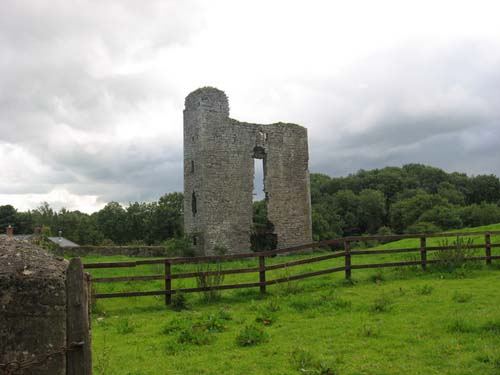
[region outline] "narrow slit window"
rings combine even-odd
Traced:
[[[191,173],[194,173],[195,165],[194,167],[194,162],[192,159],[191,164]]]
[[[196,215],[197,211],[197,200],[195,192],[193,192],[192,195],[192,210],[193,216]]]

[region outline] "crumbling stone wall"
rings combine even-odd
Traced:
[[[77,246],[75,247],[59,247],[52,251],[56,254],[61,256],[66,255],[74,257],[80,257],[90,255],[95,255],[110,256],[121,255],[133,257],[168,257],[169,253],[167,248],[163,246]]]
[[[229,118],[229,104],[225,93],[215,88],[201,88],[192,93],[185,99],[184,122],[184,216],[186,232],[194,235],[198,253],[212,255],[216,246],[223,246],[233,253],[249,252],[250,246],[250,233],[252,225],[252,199],[254,175],[254,158],[264,160],[264,187],[269,221],[273,224],[278,248],[311,242],[311,215],[309,182],[307,129],[298,125],[281,123],[266,125],[246,123]]]
[[[62,375],[91,374],[89,326],[85,292],[83,288],[78,289],[82,294],[68,293],[67,274],[68,262],[61,258],[56,258],[45,251],[25,241],[5,237],[0,239],[0,366],[17,361],[24,363],[28,360],[35,359],[39,362],[13,374],[35,375]],[[76,350],[67,353],[63,348],[69,348],[71,342],[86,342]],[[80,265],[80,282],[85,282],[80,260],[76,260]],[[62,349],[62,353],[53,355],[46,359],[46,355]],[[85,354],[85,361],[72,361],[67,358],[82,358]],[[86,331],[81,331],[82,321],[86,321]],[[76,310],[82,311],[84,315],[69,313]],[[75,281],[76,273],[71,273]]]

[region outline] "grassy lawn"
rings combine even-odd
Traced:
[[[99,300],[92,318],[94,365],[96,375],[207,374],[482,374],[500,374],[500,261],[493,261],[493,266],[487,267],[482,264],[471,264],[451,272],[431,267],[425,273],[417,267],[396,268],[380,270],[353,270],[353,284],[345,284],[342,272],[269,287],[267,295],[261,296],[257,289],[223,291],[219,300],[207,303],[201,294],[186,294],[188,309],[177,312],[164,306],[163,297],[142,297]],[[268,279],[341,265],[344,259],[335,259],[267,273]],[[141,275],[162,273],[162,268],[155,265],[124,269],[91,270],[92,276]],[[97,284],[99,292],[161,289],[162,282],[149,282]],[[353,264],[407,259],[417,254],[361,255],[353,257]],[[224,283],[257,281],[258,274],[226,275]],[[418,247],[418,240],[406,240],[377,247],[382,248]],[[255,267],[255,259],[224,263],[224,268]],[[125,257],[86,257],[85,262],[129,260]],[[192,279],[173,280],[174,288],[196,286]],[[268,258],[268,265],[305,256]],[[196,270],[194,265],[175,265],[172,272]],[[475,230],[500,230],[500,225],[472,229]],[[439,245],[439,240],[428,240],[428,246]],[[483,244],[483,238],[474,238],[474,244]],[[500,238],[492,236],[492,243],[500,243]]]

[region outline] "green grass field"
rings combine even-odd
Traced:
[[[94,367],[96,375],[205,374],[482,374],[500,374],[500,261],[493,261],[491,268],[474,262],[451,272],[431,266],[425,273],[417,267],[394,268],[381,270],[353,270],[353,284],[345,284],[342,272],[268,287],[267,295],[260,295],[257,288],[226,291],[214,302],[206,303],[203,294],[186,294],[188,309],[176,312],[165,306],[163,297],[139,297],[98,300],[92,319]],[[342,264],[342,258],[268,272],[268,279],[328,268]],[[162,289],[162,281],[154,282],[128,282],[96,285],[99,292],[107,292]],[[90,270],[93,276],[142,275],[162,273],[162,266],[142,266],[128,269]],[[419,254],[395,254],[391,255],[361,255],[353,257],[353,264],[367,263],[406,259]],[[226,275],[224,283],[257,281],[258,274]],[[377,248],[418,247],[418,240],[405,240],[384,245]],[[224,268],[255,267],[256,259],[224,263]],[[125,257],[86,257],[85,262],[129,260]],[[173,288],[196,286],[194,279],[173,280]],[[310,255],[269,258],[267,264],[278,263]],[[175,265],[173,273],[197,269],[192,265]],[[470,230],[500,230],[500,224]],[[439,245],[439,240],[428,240],[428,246]],[[500,243],[500,236],[492,236],[492,243]],[[474,244],[482,244],[484,238],[474,238]],[[493,254],[500,254],[499,249],[494,249]]]

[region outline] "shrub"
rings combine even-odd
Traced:
[[[207,330],[200,326],[196,325],[180,330],[179,335],[177,341],[182,344],[191,344],[199,346],[204,345],[210,344],[214,339]]]
[[[220,309],[217,313],[218,318],[222,320],[228,321],[232,320],[232,317],[230,313],[228,308],[227,307],[223,307],[225,308]]]
[[[426,234],[437,233],[442,231],[442,229],[436,225],[432,223],[421,221],[409,226],[406,230],[405,232],[411,234]]]
[[[443,247],[451,246],[453,249],[437,251],[433,253],[433,258],[440,261],[437,266],[439,269],[443,269],[449,272],[453,271],[457,269],[462,268],[469,262],[465,259],[474,255],[474,249],[471,248],[473,244],[473,240],[470,238],[457,237],[450,245],[448,239],[439,242],[439,246],[445,246]]]
[[[215,314],[211,314],[204,316],[198,324],[199,325],[204,329],[211,332],[221,332],[227,329],[227,320],[221,318],[217,313]]]
[[[171,296],[171,308],[176,311],[179,311],[187,309],[187,303],[185,295],[181,293],[178,293]]]
[[[219,263],[212,264],[208,263],[205,264],[201,263],[197,265],[197,272],[200,273],[196,278],[197,286],[200,288],[211,288],[219,286],[223,283],[224,275],[220,273],[222,270],[222,265]],[[212,302],[220,298],[220,291],[216,289],[210,289],[207,291],[205,291],[203,295],[206,302]]]
[[[166,241],[165,241],[164,245],[167,249],[168,254],[175,255],[175,256],[192,257],[196,255],[194,246],[193,245],[193,240],[192,236],[183,236],[181,237],[174,237]]]
[[[236,337],[236,343],[238,346],[245,347],[257,345],[261,343],[267,342],[269,339],[269,335],[265,332],[264,332],[263,328],[253,325],[247,325],[240,331]]]
[[[168,324],[163,327],[162,332],[163,334],[167,334],[167,335],[181,330],[189,327],[193,324],[192,320],[184,317],[182,318],[178,318],[171,320]]]

